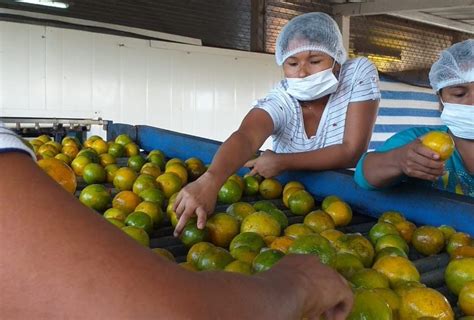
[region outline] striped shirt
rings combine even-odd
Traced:
[[[341,144],[343,139],[347,109],[351,102],[356,102],[380,99],[380,94],[377,69],[367,58],[356,58],[347,61],[342,66],[339,76],[339,84],[337,90],[329,98],[318,125],[316,135],[308,137],[305,130],[301,106],[297,100],[286,92],[287,86],[286,80],[282,80],[265,98],[256,101],[253,106],[264,110],[271,116],[274,126],[272,135],[273,143],[273,151],[280,153],[290,153],[310,151],[337,144]]]
[[[14,133],[5,127],[2,121],[0,121],[0,153],[13,152],[21,152],[29,154],[34,160],[36,157],[32,149],[30,149],[22,139]]]

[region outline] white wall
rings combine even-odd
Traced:
[[[265,95],[268,91],[282,76],[280,69],[276,66],[272,55],[261,54],[137,39],[73,30],[0,21],[0,116],[31,117],[46,117],[101,118],[131,124],[145,124],[223,141],[235,129],[249,109],[252,101]]]

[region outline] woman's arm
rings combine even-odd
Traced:
[[[175,204],[175,211],[180,218],[175,230],[175,235],[179,235],[190,217],[196,214],[198,218],[197,224],[199,228],[204,228],[207,216],[213,212],[218,192],[228,177],[241,167],[244,163],[250,159],[272,133],[273,129],[273,122],[270,116],[267,112],[260,109],[252,109],[243,120],[238,130],[231,135],[220,147],[215,156],[209,169],[196,181],[184,187],[178,195]]]
[[[356,102],[349,105],[346,117],[344,136],[342,143],[312,151],[298,153],[276,154],[270,151],[265,152],[262,156],[257,159],[249,161],[246,165],[254,168],[252,173],[258,173],[265,177],[270,177],[278,175],[281,171],[290,170],[327,170],[354,167],[361,156],[367,149],[371,136],[377,113],[379,100]]]
[[[295,319],[304,315],[318,316],[325,311],[336,312],[339,316],[330,319],[344,319],[350,309],[352,300],[350,290],[337,273],[320,263],[313,256],[287,256],[268,272],[251,277],[227,273],[212,272],[196,273],[190,272],[164,259],[138,244],[99,215],[84,206],[43,173],[29,157],[20,153],[0,154],[0,280],[2,287],[0,298],[0,314],[6,319],[51,318],[98,319],[199,319],[230,318]]]

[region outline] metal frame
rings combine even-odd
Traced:
[[[319,200],[329,195],[336,195],[344,199],[356,210],[375,217],[386,211],[393,210],[400,211],[410,220],[419,224],[426,224],[438,226],[444,224],[450,225],[460,231],[466,232],[474,236],[474,199],[454,194],[420,186],[407,184],[387,190],[379,191],[370,191],[362,189],[355,184],[352,171],[347,170],[339,171],[311,172],[302,171],[289,172],[277,177],[283,183],[293,180],[301,181],[311,193]],[[157,148],[164,151],[167,156],[185,159],[191,157],[197,157],[209,164],[221,144],[220,142],[148,126],[134,126],[123,124],[109,123],[107,127],[108,140],[115,138],[118,134],[127,133],[147,152]],[[239,172],[242,176],[249,170],[243,168]]]

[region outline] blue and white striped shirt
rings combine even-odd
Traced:
[[[356,102],[380,99],[380,95],[378,73],[373,63],[366,58],[357,58],[346,61],[342,66],[339,76],[339,84],[337,90],[330,97],[324,110],[315,136],[308,137],[305,130],[301,107],[298,101],[286,92],[287,86],[286,80],[282,80],[265,98],[256,101],[253,106],[264,110],[271,116],[274,126],[274,130],[272,134],[273,142],[273,151],[280,153],[290,153],[310,151],[333,145],[342,143],[343,139],[347,109],[351,102]]]

